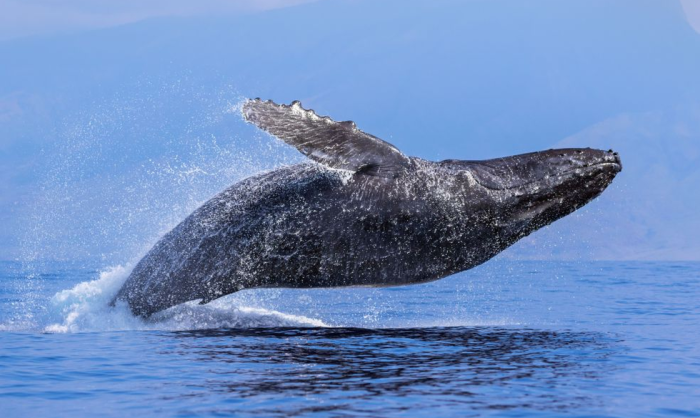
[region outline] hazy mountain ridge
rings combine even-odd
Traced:
[[[700,206],[700,195],[698,187],[700,183],[700,106],[636,114],[625,114],[599,123],[557,144],[564,147],[574,146],[611,147],[623,154],[624,170],[617,180],[621,185],[603,201],[605,216],[609,221],[605,226],[605,246],[598,251],[598,258],[619,259],[696,259],[700,257],[700,218],[697,213]]]

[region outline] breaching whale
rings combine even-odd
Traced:
[[[435,162],[407,156],[387,142],[358,129],[353,122],[337,122],[306,109],[297,101],[287,106],[257,99],[246,101],[241,108],[244,119],[294,147],[313,161],[307,163],[284,167],[243,180],[210,199],[165,236],[137,264],[112,303],[125,301],[135,315],[146,316],[181,303],[199,299],[202,304],[242,289],[279,287],[298,288],[355,286],[394,286],[430,282],[482,264],[520,239],[570,213],[600,195],[622,168],[618,153],[591,149],[558,149],[481,161],[446,160]]]

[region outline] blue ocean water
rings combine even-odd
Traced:
[[[378,289],[273,290],[244,291],[203,306],[181,306],[145,322],[105,305],[126,277],[129,266],[95,270],[75,263],[35,265],[0,263],[0,417],[113,416],[409,416],[414,417],[457,416],[589,416],[604,417],[700,416],[700,263],[604,262],[520,262],[497,259],[483,266],[434,283],[406,287]]]

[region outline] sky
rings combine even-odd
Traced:
[[[306,3],[313,0],[200,0],[195,2],[184,0],[0,0],[0,41],[27,36],[48,35],[65,32],[73,32],[92,29],[104,28],[131,23],[153,17],[180,16],[232,15],[257,12]]]
[[[183,0],[10,0],[0,0],[0,41],[20,37],[36,35],[46,35],[69,31],[103,28],[130,23],[149,18],[168,16],[200,16],[205,15],[251,13],[301,4],[317,0],[202,0],[195,2]],[[700,0],[679,0],[683,7],[686,17],[694,29],[700,32]]]
[[[243,123],[235,109],[245,97],[261,97],[289,103],[294,100],[340,120],[355,120],[360,128],[392,143],[407,154],[435,160],[448,158],[481,159],[558,147],[587,146],[620,151],[625,170],[599,200],[504,252],[504,257],[547,259],[700,259],[700,219],[695,213],[700,201],[695,185],[700,181],[700,45],[699,14],[696,0],[566,0],[440,0],[211,1],[198,3],[171,1],[0,1],[0,181],[0,259],[66,259],[118,264],[138,258],[156,239],[216,192],[243,178],[264,170],[304,160],[297,152]]]

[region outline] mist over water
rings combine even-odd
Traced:
[[[19,214],[21,222],[18,279],[10,284],[23,296],[14,302],[13,323],[20,329],[44,329],[54,331],[67,331],[81,329],[124,329],[145,327],[132,318],[111,316],[103,306],[122,284],[130,270],[158,239],[204,202],[226,187],[248,176],[300,160],[295,152],[269,137],[246,129],[239,115],[239,107],[243,99],[232,87],[198,88],[184,76],[176,81],[138,80],[114,94],[86,103],[82,111],[68,114],[46,135],[53,138],[36,158],[36,174],[40,187],[31,192],[29,209]],[[77,269],[95,269],[95,273],[84,282],[59,290],[51,300],[46,300],[47,279],[43,273],[47,260],[59,260]]]
[[[197,91],[189,84],[163,84],[140,91],[138,83],[135,87],[125,87],[129,94],[117,94],[102,102],[88,106],[84,112],[68,116],[56,131],[53,147],[45,149],[41,156],[41,189],[32,196],[34,203],[25,223],[31,227],[22,240],[22,260],[101,260],[108,266],[136,261],[156,240],[209,198],[231,184],[256,173],[301,160],[296,153],[282,144],[245,126],[240,117],[238,107],[243,99],[230,88]]]

